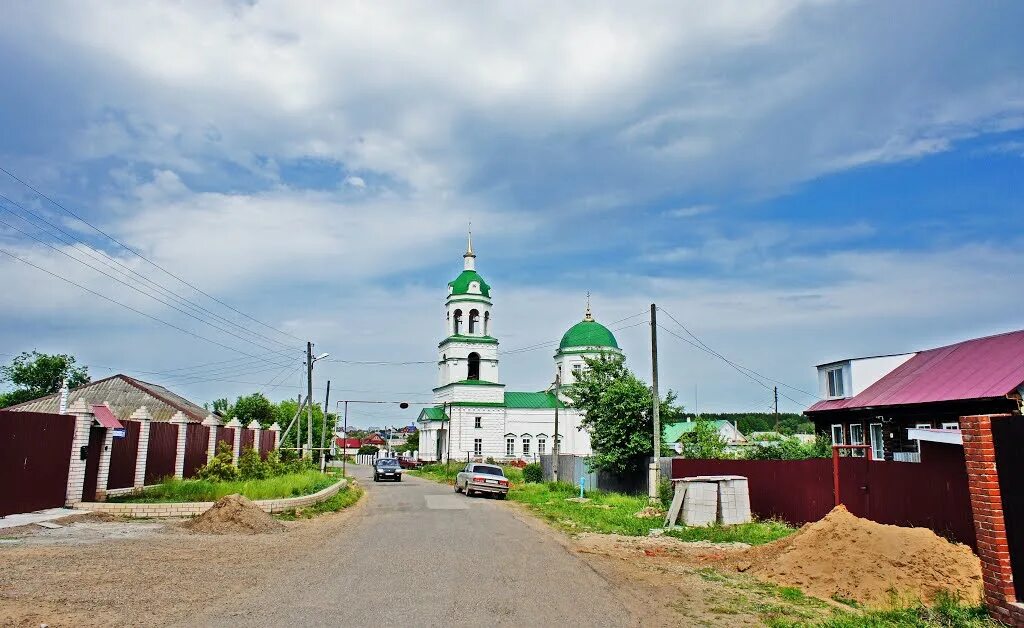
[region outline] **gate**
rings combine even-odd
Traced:
[[[62,506],[65,504],[72,443],[75,429],[75,416],[67,415],[9,411],[0,413],[0,479],[0,516]]]
[[[82,500],[91,502],[96,500],[96,496],[99,462],[104,443],[106,432],[106,428],[95,426],[91,426],[90,431],[82,495]]]
[[[1017,599],[1024,600],[1024,458],[1020,454],[1020,444],[1024,438],[1024,417],[1011,417],[992,417],[991,426],[1003,511],[1011,567]]]
[[[132,487],[134,483],[141,426],[138,421],[120,420],[126,431],[125,437],[119,438],[114,438],[111,450],[110,465],[107,486],[108,490]]]

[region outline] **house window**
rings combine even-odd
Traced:
[[[476,438],[473,442],[473,455],[478,457],[482,455],[482,439]]]
[[[883,432],[881,423],[870,424],[869,429],[870,442],[872,449],[872,457],[876,460],[884,460]]]
[[[546,454],[546,438],[540,435],[537,440],[537,445],[538,453],[542,455]]]
[[[530,456],[530,449],[531,441],[530,437],[524,436],[522,439],[522,456]]]
[[[831,426],[832,444],[835,445],[841,445],[845,444],[843,426],[840,424],[834,424]]]
[[[474,418],[474,428],[477,429],[481,429],[482,425],[482,417],[478,416]]]
[[[862,445],[865,443],[864,438],[864,432],[862,423],[850,424],[850,445]],[[857,457],[862,457],[865,455],[863,450],[852,450],[852,456]]]
[[[916,423],[915,426],[916,429],[932,429],[932,424],[930,423]]]
[[[578,378],[580,375],[582,371],[582,365],[580,364],[576,364],[572,365],[572,373],[574,377],[574,378]]]
[[[947,430],[959,430],[960,428],[958,422],[942,422],[942,429]]]
[[[511,457],[515,455],[515,437],[506,437],[506,456]]]
[[[834,368],[826,371],[827,378],[828,392],[828,397],[844,397],[843,372],[843,368]]]

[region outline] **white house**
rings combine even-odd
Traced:
[[[553,383],[558,380],[560,388],[572,385],[581,369],[585,368],[584,358],[605,354],[623,355],[612,332],[593,319],[588,304],[584,318],[566,331],[554,356],[552,384],[544,391],[519,392],[506,390],[499,373],[499,341],[495,335],[491,287],[475,269],[475,257],[470,236],[464,256],[464,271],[448,285],[444,317],[445,336],[438,345],[438,386],[433,389],[435,406],[424,408],[418,417],[420,459],[431,461],[446,459],[532,459],[552,451],[556,408],[559,413],[560,452],[582,455],[591,454],[590,436],[580,425],[581,413],[565,405],[568,400]]]
[[[825,400],[852,398],[913,357],[914,353],[897,354],[847,359],[818,365],[819,396]]]

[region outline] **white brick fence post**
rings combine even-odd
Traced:
[[[201,423],[209,428],[209,434],[207,452],[207,461],[209,462],[216,454],[216,447],[218,434],[218,430],[222,424],[220,420],[211,414]]]
[[[83,501],[82,498],[87,460],[81,457],[82,447],[86,447],[89,443],[90,429],[94,419],[92,412],[83,399],[80,398],[68,408],[68,413],[75,416],[75,429],[71,445],[70,460],[67,482],[65,504],[70,507]]]
[[[102,449],[100,453],[97,478],[97,489],[95,499],[97,501],[105,501],[108,481],[113,440],[114,436],[112,428],[106,428]],[[109,410],[109,402],[104,404]]]
[[[279,448],[280,442],[280,437],[281,429],[280,425],[275,421],[268,429],[274,433],[274,438],[273,449],[275,450]]]
[[[261,436],[261,424],[254,419],[249,423],[247,427],[253,430],[253,449],[259,454],[261,446],[260,440]]]
[[[144,487],[150,433],[150,429],[152,417],[146,406],[140,406],[131,416],[130,418],[140,423],[138,446],[133,486],[137,489]]]
[[[234,436],[232,449],[233,459],[233,464],[237,465],[240,452],[240,446],[242,429],[243,425],[237,418],[232,420],[225,426],[233,429]]]
[[[188,420],[184,413],[178,411],[168,422],[177,425],[177,438],[174,473],[177,478],[183,478],[184,468],[184,462]]]

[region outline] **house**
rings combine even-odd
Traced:
[[[695,428],[698,421],[687,421],[667,425],[662,429],[663,443],[674,447],[678,454],[682,451],[681,441],[685,435],[691,433]],[[735,424],[725,420],[708,421],[714,425],[720,436],[728,448],[735,448],[749,445],[747,438],[740,432]]]
[[[873,458],[911,462],[919,460],[919,440],[962,443],[958,435],[960,417],[987,414],[1020,414],[1024,389],[1024,330],[965,341],[911,354],[868,359],[869,368],[857,369],[858,359],[819,365],[818,370],[823,399],[804,411],[814,423],[817,432],[830,435],[834,444],[870,444]],[[888,365],[893,368],[880,374]]]
[[[108,404],[114,416],[121,420],[127,420],[141,406],[146,406],[152,416],[153,421],[167,422],[179,411],[183,413],[189,422],[201,422],[212,413],[208,410],[180,396],[161,386],[139,380],[123,374],[118,374],[113,376],[85,384],[70,391],[67,402],[69,406],[81,399],[89,406],[104,404]],[[59,413],[60,401],[60,393],[58,392],[6,408],[5,410],[51,413]]]
[[[384,438],[382,438],[378,433],[372,433],[361,439],[360,442],[362,446],[374,446],[380,448],[385,448],[387,444]]]
[[[337,437],[335,440],[336,455],[356,455],[361,444],[360,438],[347,438]]]

